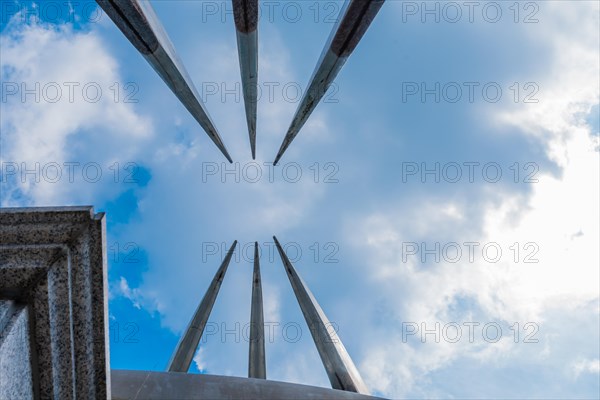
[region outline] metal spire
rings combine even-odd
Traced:
[[[296,271],[286,255],[276,237],[273,237],[295,295],[307,323],[332,386],[331,388],[365,394],[369,394],[368,390],[355,366],[336,332],[331,329],[331,324],[311,292]]]
[[[232,0],[238,50],[240,69],[242,81],[246,116],[251,148],[252,158],[255,159],[256,153],[256,136],[257,102],[258,62],[258,34],[257,30],[258,18],[258,0]]]
[[[201,126],[231,164],[232,160],[219,134],[205,108],[198,93],[182,63],[178,57],[172,44],[148,0],[96,0],[97,2],[134,46],[151,65],[167,85]]]
[[[251,316],[249,354],[249,361],[248,378],[255,378],[266,379],[265,347],[264,334],[263,301],[258,249],[258,243],[255,241],[254,256],[254,265],[252,291]]]
[[[172,356],[167,369],[168,372],[187,372],[189,368],[201,338],[217,296],[235,248],[237,241],[234,241],[208,288],[186,330],[182,336]]]
[[[353,51],[377,14],[385,0],[349,0],[345,4],[325,46],[309,83],[308,88],[305,92],[275,159],[274,165],[276,165],[318,104]]]

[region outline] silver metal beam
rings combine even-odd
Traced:
[[[213,122],[205,109],[202,101],[192,81],[177,54],[170,40],[148,0],[96,0],[100,7],[104,10],[126,37],[150,64],[153,68],[196,120],[231,164],[232,160]]]
[[[257,102],[258,66],[258,33],[257,29],[258,21],[258,0],[232,0],[238,50],[240,69],[242,81],[246,116],[251,148],[252,158],[255,159],[256,153],[256,136]]]
[[[264,336],[264,328],[263,303],[258,247],[258,243],[255,242],[252,292],[251,315],[249,353],[249,361],[248,378],[255,378],[266,379],[265,345]]]
[[[332,388],[364,394],[369,394],[368,390],[347,351],[328,319],[310,290],[295,270],[276,237],[273,237],[295,295],[307,323],[332,386]]]
[[[206,325],[219,291],[237,242],[238,241],[234,241],[208,288],[195,312],[193,317],[181,338],[172,356],[167,369],[168,372],[187,372],[190,366]]]
[[[345,4],[325,46],[305,92],[275,159],[274,165],[276,165],[318,104],[350,55],[354,50],[380,9],[385,0],[348,0]]]

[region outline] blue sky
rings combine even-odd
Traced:
[[[275,169],[262,163],[272,162],[297,105],[296,90],[306,87],[341,2],[274,2],[263,6],[259,29],[259,79],[263,95],[258,103],[257,164],[251,162],[241,91],[235,89],[240,79],[230,2],[156,1],[151,2],[200,93],[236,164],[230,166],[158,76],[94,2],[18,2],[3,0],[0,26],[2,97],[0,154],[1,206],[90,205],[106,213],[110,296],[111,366],[120,369],[162,370],[232,240],[241,242],[210,319],[210,332],[196,356],[191,372],[246,376],[248,346],[243,329],[250,317],[251,259],[240,252],[256,241],[260,242],[266,322],[273,323],[273,338],[267,342],[267,376],[272,379],[328,386],[327,379],[279,259],[273,251],[272,234],[288,247],[292,261],[319,301],[373,393],[392,398],[598,398],[600,394],[599,293],[599,10],[597,1],[478,2],[471,12],[464,2],[426,4],[439,15],[426,13],[421,2],[387,1],[329,92]],[[457,325],[463,336],[454,341]],[[254,180],[257,165],[263,175]]]

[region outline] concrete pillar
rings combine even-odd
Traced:
[[[318,104],[353,51],[377,14],[385,0],[349,0],[345,4],[325,46],[305,92],[275,159],[274,165],[276,165]]]
[[[240,69],[241,74],[244,98],[246,116],[251,148],[252,159],[255,159],[256,153],[256,130],[257,108],[258,61],[258,0],[232,0],[238,50]]]
[[[41,207],[37,208],[0,208],[0,399],[110,399],[108,306],[105,226],[104,213],[94,213],[93,207]]]
[[[149,63],[192,115],[227,159],[233,162],[215,126],[207,112],[199,95],[192,81],[177,54],[168,36],[149,2],[145,0],[96,0],[99,5],[107,14],[128,39]]]
[[[234,241],[222,263],[216,273],[187,328],[181,338],[172,356],[167,369],[168,372],[187,372],[192,361],[213,307],[222,283],[236,245],[238,241]]]
[[[295,295],[307,323],[332,386],[331,388],[365,394],[369,394],[368,390],[339,337],[308,287],[297,273],[282,248],[276,237],[273,237]]]
[[[249,363],[248,378],[255,378],[266,379],[265,345],[264,336],[264,326],[263,307],[262,290],[258,248],[258,243],[255,241],[254,258],[254,263],[252,287],[251,321],[250,330],[249,357]]]

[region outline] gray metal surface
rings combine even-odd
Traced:
[[[252,287],[251,320],[250,328],[249,353],[249,361],[248,378],[255,378],[266,379],[265,343],[264,338],[264,328],[263,305],[262,290],[258,247],[258,243],[255,241],[254,256],[254,263]]]
[[[348,391],[364,394],[369,394],[368,390],[347,351],[328,319],[310,290],[295,270],[276,237],[273,237],[295,295],[309,328],[330,381],[333,388]]]
[[[133,45],[144,57],[205,131],[227,159],[233,162],[218,132],[206,110],[196,89],[152,7],[147,0],[96,0],[99,5],[107,14]]]
[[[350,55],[354,50],[380,9],[385,0],[349,0],[345,4],[325,46],[305,92],[275,159],[274,164],[276,165],[318,104]]]
[[[252,158],[255,159],[256,155],[256,136],[257,102],[258,66],[258,33],[257,29],[258,21],[258,0],[232,0],[238,50],[240,69],[242,81],[246,116],[250,142]]]
[[[374,400],[379,398],[355,393],[319,387],[268,380],[214,375],[173,373],[142,371],[111,370],[112,384],[112,396],[113,400],[138,399],[150,400],[185,399],[190,400],[209,399],[213,400],[222,399],[248,400],[252,399],[281,400]]]
[[[167,369],[170,372],[187,372],[189,368],[201,338],[206,324],[210,315],[232,256],[234,249],[238,241],[234,241],[223,261],[216,273],[200,303],[190,323],[181,338],[172,356]]]

